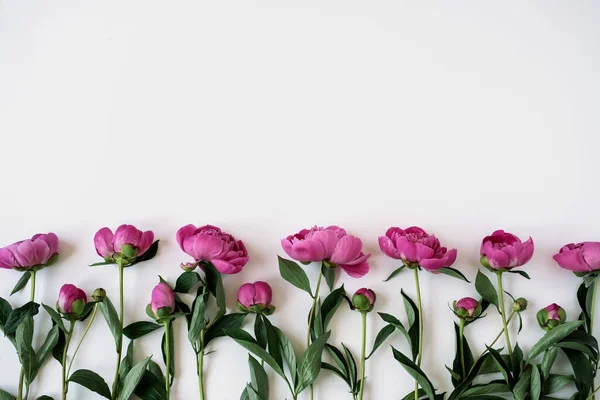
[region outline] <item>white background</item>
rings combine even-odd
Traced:
[[[61,262],[39,274],[37,300],[53,306],[62,283],[74,283],[89,292],[102,285],[116,301],[117,271],[114,267],[88,268],[86,264],[98,261],[91,238],[98,228],[127,222],[154,231],[162,243],[156,259],[126,271],[126,323],[146,319],[144,310],[159,274],[173,283],[180,272],[178,263],[190,260],[175,244],[175,230],[188,223],[218,225],[245,241],[252,259],[241,274],[225,278],[228,305],[233,306],[241,283],[265,279],[273,285],[277,311],[270,319],[288,333],[299,351],[302,347],[310,298],[278,277],[279,239],[306,226],[338,224],[362,238],[372,256],[372,273],[360,280],[340,276],[350,293],[364,285],[378,292],[377,311],[391,312],[406,321],[399,292],[415,293],[410,272],[388,283],[381,282],[398,264],[380,253],[376,239],[390,226],[419,225],[441,237],[443,245],[459,248],[456,266],[472,279],[478,267],[479,239],[499,227],[536,241],[535,257],[526,267],[533,280],[508,276],[507,291],[530,298],[520,342],[526,350],[541,336],[534,312],[552,302],[563,304],[571,318],[577,318],[575,292],[580,280],[557,266],[550,257],[567,241],[600,240],[598,197],[600,68],[600,5],[593,1],[415,2],[391,1],[272,1],[166,2],[150,1],[54,2],[0,0],[0,245],[6,245],[39,232],[55,231],[61,239]],[[424,273],[422,277],[426,323],[424,369],[440,391],[451,389],[444,364],[451,364],[454,352],[451,300],[476,293],[473,286],[453,279]],[[230,341],[214,341],[205,372],[209,400],[238,399],[248,377],[246,351]],[[412,380],[394,360],[387,345],[368,362],[367,399],[397,399],[412,389]],[[99,317],[74,368],[92,368],[111,382],[115,359],[111,334]],[[176,326],[178,360],[173,399],[197,399],[195,365],[182,320]],[[332,340],[359,352],[360,314],[344,309],[334,319]],[[18,358],[7,340],[0,340],[0,387],[16,393]],[[500,330],[499,315],[493,312],[466,330],[478,352]],[[31,389],[34,395],[60,395],[60,365],[51,359]],[[344,383],[325,371],[318,380],[315,399],[350,399]],[[136,343],[136,360],[150,354],[160,361],[158,332]],[[0,294],[6,298],[20,274],[1,270]],[[290,398],[283,383],[270,370],[273,399]],[[37,317],[36,340],[40,341],[51,324],[45,314]],[[71,385],[71,399],[96,398],[76,385]],[[383,324],[373,313],[369,319],[369,341]],[[28,297],[26,290],[8,299],[15,307]],[[397,334],[389,343],[407,352],[405,342]],[[307,268],[314,283],[316,267]]]

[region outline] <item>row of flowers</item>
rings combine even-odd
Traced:
[[[89,299],[84,291],[71,284],[65,284],[60,290],[56,307],[42,306],[53,320],[53,327],[37,352],[32,345],[34,318],[40,306],[35,301],[35,274],[58,261],[59,239],[54,233],[40,234],[0,249],[0,267],[24,272],[11,294],[21,291],[29,282],[31,290],[30,302],[14,310],[6,300],[0,298],[0,327],[15,347],[22,365],[17,397],[0,390],[0,398],[28,399],[31,384],[51,353],[62,365],[62,398],[67,399],[69,383],[79,384],[111,400],[128,399],[133,393],[143,399],[169,398],[174,376],[173,321],[180,316],[187,320],[189,342],[197,357],[199,398],[205,400],[204,370],[207,347],[216,338],[229,337],[253,354],[248,361],[252,379],[242,394],[243,399],[269,400],[266,364],[285,381],[294,400],[306,389],[313,399],[313,385],[322,369],[330,370],[347,383],[353,398],[362,400],[364,396],[366,361],[395,331],[404,335],[412,351],[409,357],[393,348],[393,355],[415,379],[414,398],[442,399],[421,367],[424,330],[419,271],[443,274],[469,282],[463,273],[453,267],[458,250],[444,248],[436,237],[417,227],[389,229],[378,241],[382,252],[402,264],[388,276],[388,281],[406,269],[413,270],[417,297],[415,301],[402,291],[408,321],[404,325],[394,315],[379,313],[386,325],[376,336],[369,355],[366,350],[366,317],[375,306],[376,294],[368,288],[361,288],[349,299],[343,286],[335,288],[335,271],[338,267],[352,277],[361,278],[370,271],[369,254],[364,254],[362,241],[338,226],[308,228],[281,240],[282,249],[294,261],[278,257],[281,278],[311,296],[305,349],[300,357],[283,331],[272,324],[268,318],[274,311],[271,287],[265,282],[247,283],[239,289],[237,307],[239,312],[226,312],[222,275],[239,273],[250,260],[244,242],[216,227],[187,225],[178,230],[176,238],[181,249],[193,259],[179,264],[183,271],[173,286],[162,279],[153,290],[146,311],[151,321],[138,321],[125,326],[123,308],[123,269],[151,259],[158,253],[158,243],[152,231],[141,231],[130,225],[122,225],[114,232],[105,226],[94,237],[95,250],[103,260],[90,266],[118,265],[120,287],[118,312],[103,289],[97,288]],[[545,361],[545,367],[535,365],[531,354],[525,363],[522,352],[510,337],[509,324],[521,316],[527,305],[527,299],[513,297],[512,312],[505,308],[503,273],[515,273],[529,279],[526,272],[516,269],[529,262],[535,252],[532,238],[523,241],[513,234],[499,230],[482,239],[480,265],[497,276],[496,288],[482,271],[477,272],[475,286],[482,299],[464,298],[453,303],[453,311],[459,319],[456,329],[457,340],[455,365],[449,369],[455,389],[449,400],[496,392],[481,390],[474,378],[488,373],[484,368],[485,361],[494,360],[506,383],[498,393],[511,392],[516,399],[524,394],[533,397],[551,394],[539,391],[532,371],[541,369],[540,385],[551,386],[550,375],[544,376],[544,368],[550,368],[554,362]],[[598,366],[598,345],[592,335],[597,278],[600,267],[600,241],[565,245],[553,258],[559,265],[582,277],[584,281],[577,294],[583,309],[579,321],[567,322],[564,310],[555,304],[538,311],[537,318],[540,326],[548,332],[541,345],[545,357],[565,343],[586,342],[584,349],[563,348],[574,367],[572,379],[577,385],[576,395],[583,400],[595,393],[593,382]],[[90,369],[71,372],[72,364],[99,309],[114,336],[117,358],[112,387],[101,377]],[[362,346],[358,369],[355,356],[344,346],[340,349],[330,342],[328,326],[344,299],[362,315]],[[481,356],[474,360],[464,333],[465,327],[480,318],[490,305],[496,306],[504,328]],[[163,330],[164,373],[150,357],[134,364],[132,348],[134,340],[157,330]],[[75,325],[79,321],[88,321],[84,333],[72,355],[68,355]],[[317,282],[312,285],[303,267],[295,262],[305,265],[319,263]],[[247,314],[255,314],[254,337],[242,328]],[[492,348],[503,334],[508,355]],[[193,292],[194,301],[189,306],[178,295]],[[323,278],[330,293],[322,300],[320,294]],[[123,335],[133,340],[123,354]],[[211,316],[206,306],[211,301],[217,305]],[[582,356],[589,369],[582,372]]]

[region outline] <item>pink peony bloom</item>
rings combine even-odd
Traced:
[[[141,231],[132,225],[120,225],[114,233],[107,227],[102,228],[94,235],[94,243],[98,254],[107,260],[112,259],[114,254],[118,253],[122,254],[126,257],[138,257],[144,254],[151,246],[154,240],[154,235],[152,231]]]
[[[283,250],[292,258],[301,262],[315,262],[326,261],[334,266],[338,266],[351,276],[355,278],[360,278],[369,272],[369,264],[366,262],[371,255],[362,253],[362,241],[354,236],[347,234],[345,230],[336,226],[330,226],[326,228],[316,226],[309,230],[305,229],[294,235],[291,235],[281,240]]]
[[[422,268],[429,271],[434,272],[439,269],[449,267],[455,262],[457,254],[457,249],[446,250],[447,248],[441,246],[439,240],[433,235],[429,235],[422,229],[418,227],[410,227],[405,230],[397,227],[391,227],[387,231],[385,236],[379,237],[379,244],[382,251],[388,256],[395,259],[400,259],[407,263],[413,263],[417,264]]]
[[[49,233],[45,234],[36,234],[30,239],[17,242],[0,249],[0,268],[21,270],[36,269],[36,270],[52,264],[56,261],[58,255],[59,239],[54,233]]]
[[[176,235],[177,242],[182,250],[193,258],[197,263],[204,262],[210,262],[220,272],[224,274],[234,274],[239,273],[249,260],[248,253],[244,244],[241,240],[237,240],[231,235],[214,226],[208,225],[196,228],[195,226],[190,224],[179,229]],[[189,262],[181,266],[187,270],[193,269]]]
[[[150,308],[153,314],[158,318],[163,318],[173,313],[175,309],[175,295],[173,290],[166,282],[161,282],[156,285],[152,291],[151,299]]]
[[[469,297],[465,297],[456,302],[455,309],[460,309],[465,310],[468,314],[469,316],[473,316],[475,312],[475,311],[479,305],[479,302],[473,298]]]
[[[534,250],[534,245],[531,237],[524,243],[514,235],[501,230],[497,230],[490,235],[484,238],[482,242],[480,253],[482,257],[482,263],[486,266],[486,259],[490,267],[494,269],[509,269],[521,266],[527,263],[532,257]]]
[[[247,283],[241,286],[238,293],[238,302],[246,308],[257,305],[260,305],[264,307],[268,307],[271,305],[272,297],[272,290],[269,284],[261,281],[258,281],[254,283]]]
[[[578,273],[585,273],[598,270],[600,269],[600,242],[583,242],[575,244],[571,243],[566,245],[561,248],[559,253],[554,255],[553,258],[561,267]]]
[[[82,312],[87,301],[87,297],[86,293],[82,290],[71,284],[65,284],[60,289],[57,303],[57,307],[60,312],[64,314],[70,314],[81,315]]]

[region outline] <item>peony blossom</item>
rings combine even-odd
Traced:
[[[600,242],[583,242],[575,244],[571,243],[566,245],[561,248],[559,253],[554,255],[553,258],[561,267],[578,273],[588,273],[588,272],[600,270]]]
[[[141,256],[150,248],[154,240],[154,235],[152,231],[141,231],[131,225],[120,225],[114,233],[107,227],[102,228],[94,235],[94,243],[97,253],[107,261],[112,261],[120,257],[128,258],[129,259]]]
[[[28,269],[38,270],[44,267],[51,265],[57,260],[58,256],[59,238],[53,233],[37,234],[30,239],[17,242],[0,249],[0,268],[22,270],[30,270]]]
[[[271,305],[272,297],[272,290],[269,284],[265,282],[259,281],[254,283],[247,283],[241,286],[238,292],[238,307],[241,311],[246,312],[265,313],[269,315],[276,309]]]
[[[482,242],[480,252],[482,265],[497,270],[506,270],[521,266],[527,263],[532,257],[534,250],[534,245],[531,238],[524,242],[514,235],[501,230],[497,230],[490,235],[484,238]]]
[[[366,262],[371,255],[362,253],[362,241],[356,237],[347,234],[345,230],[336,226],[330,226],[326,228],[316,226],[309,230],[305,229],[293,235],[291,235],[281,240],[283,250],[292,258],[301,262],[318,262],[325,261],[330,267],[334,267],[338,266],[351,276],[355,278],[360,278],[369,272],[369,264]]]
[[[177,241],[181,249],[196,260],[194,264],[188,263],[181,264],[185,270],[193,270],[200,262],[210,262],[220,272],[224,274],[234,274],[239,273],[249,260],[248,253],[244,244],[241,240],[237,240],[231,235],[214,226],[208,225],[196,228],[195,226],[190,224],[179,229],[176,235]]]
[[[164,318],[172,314],[175,309],[175,294],[172,288],[166,282],[161,282],[156,285],[152,291],[151,298],[151,303],[148,305],[153,315],[151,315],[153,318],[158,319]]]
[[[438,239],[433,235],[429,235],[422,229],[418,227],[410,227],[404,230],[397,227],[391,227],[387,231],[385,236],[379,237],[379,245],[382,251],[388,256],[395,259],[401,259],[406,265],[416,264],[426,270],[433,272],[440,269],[449,267],[455,262],[457,254],[457,249],[447,250],[447,247],[442,247]]]
[[[57,304],[57,310],[63,314],[69,314],[78,317],[82,315],[86,302],[87,304],[87,296],[84,291],[71,284],[65,284],[60,288]]]

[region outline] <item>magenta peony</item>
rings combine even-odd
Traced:
[[[534,245],[531,238],[524,242],[514,235],[501,230],[497,230],[490,235],[484,238],[482,242],[480,251],[481,257],[481,263],[486,267],[499,270],[506,270],[521,266],[527,263],[532,257],[534,250]]]
[[[566,245],[561,248],[559,253],[554,255],[553,258],[562,268],[570,270],[577,273],[585,273],[600,270],[600,242],[583,242],[575,244],[571,243]]]
[[[21,271],[30,269],[37,270],[53,264],[57,260],[58,256],[59,238],[53,233],[37,234],[30,239],[17,242],[0,249],[0,268],[21,270]]]

